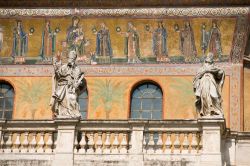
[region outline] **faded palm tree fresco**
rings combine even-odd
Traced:
[[[36,110],[37,111],[41,109],[41,108],[46,109],[46,105],[47,106],[49,110],[48,104],[49,104],[50,93],[51,89],[50,84],[48,84],[47,80],[42,79],[38,79],[31,81],[30,79],[24,80],[26,81],[17,79],[16,81],[18,82],[17,87],[17,88],[19,91],[17,94],[18,100],[17,107],[20,107],[16,109],[19,110],[21,110],[26,108],[26,105],[28,105],[27,110],[30,111],[33,120],[35,117]]]
[[[93,107],[95,111],[99,105],[100,106],[101,105],[105,112],[106,119],[108,119],[110,118],[110,114],[112,110],[115,105],[118,106],[122,110],[124,110],[124,105],[123,103],[124,99],[123,97],[125,92],[127,88],[127,84],[126,82],[122,82],[117,80],[103,79],[104,80],[99,80],[95,82],[92,86],[93,86]]]

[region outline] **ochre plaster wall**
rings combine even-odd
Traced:
[[[194,104],[195,99],[192,84],[193,76],[146,76],[134,77],[87,77],[87,86],[89,97],[88,111],[87,118],[90,119],[128,119],[130,110],[130,97],[132,89],[141,82],[146,81],[152,81],[158,84],[162,88],[163,94],[163,119],[197,119]],[[13,118],[16,119],[52,119],[52,114],[49,105],[51,94],[51,77],[0,77],[0,80],[5,80],[12,84],[15,90],[15,100]],[[227,75],[223,90],[223,106],[225,117],[229,125],[229,78]]]

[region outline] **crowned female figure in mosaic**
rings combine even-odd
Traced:
[[[17,20],[16,23],[16,27],[14,29],[13,34],[13,38],[12,55],[13,57],[18,56],[25,56],[26,52],[27,54],[28,48],[28,36],[26,35],[29,35],[25,33],[23,29],[22,21],[21,20]]]
[[[75,63],[77,56],[76,51],[70,51],[69,54],[68,59],[68,63],[63,65],[60,61],[56,60],[53,64],[54,68],[53,85],[53,89],[52,96],[50,104],[52,106],[52,110],[57,118],[80,118],[81,116],[80,111],[79,113],[80,107],[78,101],[79,93],[80,95],[80,90],[84,88],[84,74],[81,70]]]
[[[130,22],[128,24],[128,29],[126,33],[125,42],[125,47],[124,51],[125,55],[127,55],[129,64],[130,63],[136,63],[141,61],[139,60],[140,54],[139,39],[139,35],[135,26]]]
[[[45,25],[42,35],[42,43],[40,57],[41,55],[42,59],[46,59],[45,58],[53,55],[55,51],[56,43],[56,36],[52,30],[50,25],[51,25],[49,20],[47,20],[45,21]]]
[[[215,66],[214,63],[213,57],[213,53],[208,53],[204,63],[202,67],[198,72],[195,77],[193,83],[194,93],[195,91],[196,100],[195,105],[200,117],[206,116],[204,117],[216,116],[223,117],[223,113],[221,104],[222,104],[221,94],[225,78],[225,72],[221,69]]]
[[[76,51],[78,55],[84,55],[85,53],[85,47],[88,43],[86,39],[85,40],[85,35],[84,35],[82,27],[79,26],[80,18],[79,18],[75,16],[72,19],[72,24],[67,30],[67,36],[66,40],[68,47],[69,50],[74,50]]]
[[[109,30],[107,26],[106,27],[105,23],[102,23],[100,24],[101,28],[97,33],[96,36],[96,52],[97,56],[112,56],[112,50],[110,36]]]
[[[189,21],[186,21],[184,24],[184,28],[180,30],[180,49],[182,53],[182,54],[185,58],[185,61],[190,61],[195,57],[197,56],[196,45],[195,47],[194,33]]]
[[[217,21],[215,20],[212,21],[212,26],[209,33],[209,39],[208,44],[209,48],[209,52],[212,52],[214,55],[216,59],[221,59],[222,50],[221,45],[221,34],[217,24]]]
[[[168,56],[167,43],[167,37],[168,37],[166,29],[164,26],[162,21],[159,21],[158,23],[158,27],[154,30],[153,35],[153,54],[157,57],[163,58],[161,57],[166,57]]]

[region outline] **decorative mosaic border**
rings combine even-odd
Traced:
[[[216,7],[212,8],[196,7],[192,7],[190,8],[140,8],[106,9],[84,9],[80,8],[70,9],[52,9],[54,8],[46,9],[37,9],[39,8],[23,9],[18,8],[8,9],[0,8],[0,16],[12,17],[19,16],[63,16],[78,15],[90,17],[93,16],[116,17],[126,16],[133,17],[145,17],[156,16],[160,17],[169,16],[180,16],[178,17],[187,16],[214,16],[233,16],[246,15],[249,13],[250,9],[249,7],[222,7],[220,8]]]
[[[139,64],[141,65],[127,65],[111,66],[107,65],[97,66],[90,66],[85,65],[80,66],[82,71],[84,72],[86,76],[142,76],[169,76],[173,75],[178,76],[184,76],[195,75],[198,70],[201,66],[201,64],[197,65],[186,65],[188,64],[182,65],[145,65]],[[52,65],[4,65],[0,67],[0,77],[13,76],[26,76],[47,77],[52,76],[53,70]],[[224,64],[218,66],[222,67],[225,71],[227,76],[231,74],[231,64]]]

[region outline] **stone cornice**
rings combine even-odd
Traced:
[[[27,9],[19,8],[0,8],[0,16],[3,17],[29,16],[34,16],[32,17],[41,16],[65,16],[78,15],[88,17],[122,17],[126,16],[131,17],[147,17],[145,18],[152,17],[181,17],[185,16],[192,17],[198,17],[205,16],[203,17],[222,16],[232,16],[247,15],[250,11],[249,7],[191,7],[187,8],[127,8],[105,9],[89,9],[91,8],[86,9],[82,8],[64,8],[60,9],[56,8],[25,8]]]
[[[91,65],[80,65],[81,70],[85,73],[85,76],[94,76],[92,77],[101,76],[169,76],[173,75],[177,76],[179,75],[184,76],[195,75],[198,70],[201,66],[201,64],[136,64],[132,65],[131,63],[127,65],[95,65],[97,66]],[[52,76],[53,72],[53,65],[2,65],[0,68],[0,77],[12,76],[16,77],[22,76],[26,76],[47,77]],[[216,65],[224,69],[227,75],[231,74],[231,63],[221,63]]]

